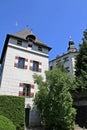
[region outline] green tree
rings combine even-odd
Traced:
[[[78,54],[76,58],[76,73],[75,71],[77,86],[79,91],[80,90],[81,91],[87,89],[87,30],[85,30],[83,34],[83,43],[79,46],[79,50]]]
[[[66,70],[65,70],[63,62],[62,62],[59,60],[57,60],[57,63],[56,68],[61,68],[59,69],[63,72],[66,72]]]
[[[6,117],[5,117],[1,115],[0,116],[0,130],[16,130],[16,127],[11,120]]]
[[[46,81],[43,81],[42,77],[37,75],[34,75],[35,84],[36,83],[37,83],[39,87],[39,90],[35,97],[35,104],[37,107],[40,113],[40,117],[41,115],[43,125],[45,125],[48,129],[49,130],[54,130],[52,129],[59,130],[57,129],[68,130],[72,130],[74,127],[74,123],[76,111],[75,110],[72,106],[73,102],[72,97],[69,91],[71,90],[73,86],[73,82],[72,81],[71,76],[70,76],[64,72],[59,68],[56,68],[50,71],[46,72]]]

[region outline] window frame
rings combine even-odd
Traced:
[[[17,44],[18,46],[22,46],[22,41],[21,40],[17,40]]]
[[[63,60],[65,62],[69,61],[69,57],[64,57]]]
[[[24,83],[23,86],[23,96],[28,97],[30,97],[31,89],[31,85],[29,84]],[[28,92],[28,90],[29,90],[29,91]]]
[[[70,72],[70,67],[68,66],[66,67],[65,68],[65,69],[67,73]]]
[[[36,72],[39,72],[39,62],[37,61],[33,61],[33,65],[32,70]]]
[[[25,58],[19,57],[18,60],[18,68],[23,69],[24,69],[25,63]]]
[[[38,51],[42,52],[42,47],[40,46],[38,46]]]

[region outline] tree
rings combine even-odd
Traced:
[[[16,130],[16,127],[11,120],[6,117],[5,117],[1,115],[0,116],[0,130]]]
[[[83,90],[87,89],[87,30],[85,30],[83,34],[84,38],[83,36],[83,43],[79,46],[79,50],[78,54],[76,58],[76,69],[75,76],[76,74],[76,79],[78,90]]]
[[[73,84],[72,80],[70,76],[64,72],[62,72],[60,68],[56,68],[50,71],[46,72],[46,81],[43,81],[43,78],[41,76],[35,75],[34,76],[35,83],[37,83],[39,87],[39,90],[37,94],[36,92],[35,100],[34,102],[38,109],[40,113],[40,117],[41,115],[43,125],[45,125],[48,129],[53,130],[53,129],[58,130],[58,129],[67,130],[72,130],[74,128],[74,124],[75,114],[76,114],[75,110],[72,106],[73,102],[71,95],[69,91],[72,89],[73,85]]]

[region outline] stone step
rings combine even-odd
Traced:
[[[76,126],[75,124],[75,129],[73,130],[87,130],[84,126],[83,128],[81,127],[77,124]]]

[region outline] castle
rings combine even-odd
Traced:
[[[0,89],[0,95],[6,95],[21,96],[25,96],[25,106],[26,112],[26,118],[27,122],[26,125],[38,125],[40,121],[39,116],[37,111],[33,106],[33,100],[35,96],[35,94],[38,90],[38,87],[35,83],[34,85],[33,74],[35,73],[39,75],[42,75],[44,78],[45,80],[45,74],[44,72],[48,70],[49,66],[48,57],[49,57],[48,53],[51,49],[51,48],[41,42],[32,32],[27,29],[25,29],[21,31],[14,34],[7,34],[4,46],[1,57],[1,62],[0,60],[1,65],[0,70],[1,70],[0,79],[1,82],[0,83],[1,84]],[[27,109],[28,107],[29,109]],[[28,112],[26,111],[28,110]]]
[[[77,54],[77,49],[76,49],[73,41],[71,39],[69,42],[68,52],[67,53],[62,55],[63,56],[57,56],[56,59],[52,60],[49,63],[49,52],[51,49],[52,48],[48,46],[40,41],[30,30],[26,29],[23,30],[14,34],[7,34],[4,45],[1,57],[0,64],[1,64],[0,69],[0,95],[5,95],[20,96],[24,96],[25,98],[25,112],[26,127],[34,125],[38,125],[40,124],[40,120],[38,111],[37,110],[33,105],[33,100],[35,96],[35,94],[38,90],[38,86],[34,82],[33,76],[35,73],[42,76],[44,79],[45,81],[45,71],[51,70],[52,69],[57,65],[56,62],[58,60],[62,61],[67,72],[69,72],[74,75],[75,70],[74,65],[75,67],[75,58]]]

